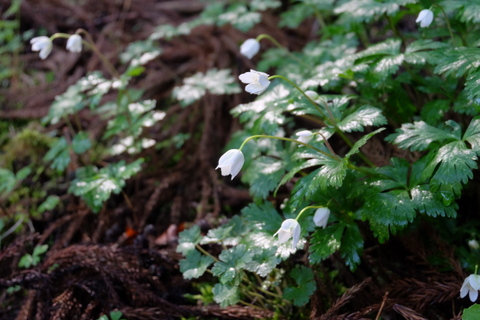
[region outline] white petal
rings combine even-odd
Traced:
[[[469,279],[469,283],[471,287],[475,290],[479,290],[480,288],[480,275],[477,275],[473,274],[468,277]]]
[[[233,181],[233,179],[240,171],[244,163],[244,156],[242,152],[240,152],[236,155],[238,156],[235,158],[231,168],[231,178]]]
[[[460,291],[460,297],[463,298],[466,296],[469,291],[469,287],[464,285],[464,287],[463,285]]]
[[[66,46],[66,49],[72,52],[81,52],[82,50],[82,40],[81,36],[77,34],[73,34],[68,38]]]
[[[471,302],[475,302],[477,300],[478,296],[478,291],[476,290],[470,289],[469,293],[469,297],[471,301]]]
[[[296,222],[298,223],[294,226],[293,231],[292,249],[295,249],[298,243],[300,237],[301,229],[301,228],[298,222]]]
[[[284,243],[289,240],[292,235],[291,232],[280,229],[278,232],[278,242],[280,243]]]
[[[246,84],[252,83],[252,82],[256,81],[256,75],[254,73],[250,72],[247,72],[240,75],[239,76],[239,80]]]
[[[328,222],[328,219],[330,214],[330,210],[327,208],[320,208],[316,210],[316,211],[313,218],[314,222],[317,226],[325,228]]]
[[[260,43],[255,39],[248,39],[241,45],[240,50],[241,54],[245,56],[249,59],[250,59],[259,52],[260,48]]]

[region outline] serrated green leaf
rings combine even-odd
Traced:
[[[405,61],[411,64],[417,64],[422,65],[426,63],[433,63],[437,58],[433,55],[432,55],[430,51],[423,51],[426,50],[433,50],[438,49],[445,48],[449,46],[447,43],[435,41],[430,39],[422,39],[413,42],[409,44],[405,51],[405,56],[404,54]]]
[[[440,2],[445,11],[456,11],[456,15],[460,21],[465,23],[468,22],[476,23],[480,22],[480,5],[478,2],[470,0],[449,0]]]
[[[361,107],[355,111],[351,114],[342,119],[337,125],[342,131],[346,132],[359,131],[363,132],[365,126],[377,126],[387,124],[387,120],[382,114],[381,110],[372,106],[365,105]]]
[[[235,4],[229,6],[224,12],[218,16],[217,25],[221,26],[225,24],[230,24],[242,32],[246,32],[250,29],[256,24],[261,21],[261,17],[260,13],[256,12],[252,12],[248,10],[244,5],[240,4]]]
[[[282,5],[281,1],[275,0],[251,0],[249,3],[251,10],[256,11],[263,11],[269,9],[277,8],[281,6]]]
[[[371,0],[350,0],[337,7],[334,11],[336,14],[347,13],[354,19],[360,22],[369,22],[380,15],[385,14],[389,16],[393,15],[399,11],[401,6],[403,6],[407,4],[417,2],[414,0],[377,0],[379,1]]]
[[[358,153],[359,149],[364,145],[365,145],[370,138],[374,135],[386,129],[384,128],[380,128],[370,133],[363,136],[362,138],[355,142],[351,149],[345,156],[346,159],[348,159],[354,154]]]
[[[139,159],[127,165],[126,166],[123,160],[117,163],[112,164],[97,171],[96,169],[90,168],[83,170],[77,171],[77,177],[71,184],[68,191],[75,195],[80,196],[85,200],[87,204],[94,212],[98,212],[102,207],[104,202],[109,199],[112,192],[118,194],[125,185],[125,180],[140,171],[143,159]]]
[[[242,181],[250,183],[250,193],[254,196],[265,199],[269,194],[278,184],[285,172],[285,166],[283,161],[275,159],[271,157],[263,156],[255,159],[251,165],[245,170],[242,177]]]
[[[361,261],[360,258],[360,251],[363,249],[364,243],[361,233],[356,223],[352,223],[347,225],[346,226],[339,251],[342,258],[345,259],[346,264],[353,272],[355,269]]]
[[[52,161],[50,168],[60,171],[64,171],[70,162],[70,157],[68,144],[65,138],[61,137],[53,143],[49,151],[45,155],[43,160],[47,162]]]
[[[225,284],[217,283],[214,287],[212,291],[214,295],[214,300],[223,308],[227,307],[227,306],[236,304],[240,299],[237,286],[236,286],[229,284]]]
[[[247,246],[243,244],[241,244],[231,248],[223,251],[219,256],[219,260],[214,265],[212,269],[212,275],[219,277],[220,283],[225,284],[230,283],[235,285],[239,284],[243,275],[242,269],[252,260],[253,256],[253,252],[249,250]]]
[[[401,39],[389,39],[385,41],[371,46],[366,49],[355,54],[355,59],[362,59],[368,57],[381,56],[386,55],[391,56],[395,56],[400,53]],[[355,0],[351,2],[356,2]],[[369,1],[371,0],[366,0]]]
[[[432,192],[441,191],[453,192],[455,195],[460,196],[462,187],[462,183],[466,184],[468,180],[473,178],[473,174],[472,170],[477,168],[476,162],[477,158],[476,153],[472,150],[467,148],[466,144],[462,141],[454,141],[440,148],[433,159],[430,165],[434,167],[438,165],[437,169],[430,182]]]
[[[263,248],[257,247],[253,249],[254,254],[252,260],[245,265],[245,270],[257,273],[260,277],[265,277],[279,264],[280,260],[276,255],[277,247]]]
[[[233,227],[232,225],[228,226],[223,226],[218,228],[212,229],[210,229],[205,237],[201,240],[201,244],[214,243],[219,242],[228,237]]]
[[[311,295],[315,292],[316,288],[313,271],[309,268],[304,266],[297,266],[290,272],[290,276],[296,281],[297,286],[289,287],[285,288],[283,295],[283,298],[292,301],[295,306],[302,306],[308,303]]]
[[[453,134],[429,125],[423,121],[417,121],[412,124],[410,123],[402,124],[401,128],[397,129],[396,133],[389,135],[385,140],[396,144],[403,149],[409,149],[413,151],[422,151],[427,149],[432,142],[441,142],[451,140],[458,140],[458,138]]]
[[[345,227],[345,225],[341,223],[336,223],[338,224],[331,225],[325,228],[319,228],[314,232],[310,241],[310,252],[309,259],[311,263],[318,263],[324,260],[329,257],[339,249],[341,245],[341,241],[342,237]]]
[[[0,169],[0,193],[4,193],[2,192],[8,193],[12,191],[14,189],[16,182],[15,174],[11,171],[7,169],[1,168]]]
[[[259,204],[251,203],[246,207],[242,209],[242,216],[248,221],[252,223],[258,223],[257,227],[261,230],[263,230],[273,235],[277,230],[276,226],[280,225],[283,221],[282,217],[270,202],[266,202]]]
[[[450,101],[445,99],[438,99],[427,102],[422,108],[421,111],[421,116],[424,121],[433,126],[438,125],[440,120],[444,117],[445,113],[450,109]]]
[[[178,244],[176,250],[176,252],[182,253],[185,256],[187,256],[189,252],[195,250],[195,246],[201,241],[201,231],[199,226],[198,225],[194,225],[194,226],[179,233],[179,237]]]
[[[462,139],[463,141],[467,141],[470,145],[472,150],[478,155],[480,155],[480,117],[474,117],[476,118],[472,119]]]
[[[438,51],[438,58],[437,65],[434,70],[435,73],[440,74],[445,74],[445,76],[453,75],[457,78],[469,73],[477,70],[480,66],[480,62],[479,58],[480,54],[480,48],[455,47],[457,48],[446,49],[442,49]]]
[[[72,141],[72,145],[73,151],[77,154],[81,154],[91,148],[91,142],[90,140],[87,132],[78,132],[75,136]]]
[[[44,254],[46,252],[47,252],[49,246],[46,244],[44,245],[36,246],[34,249],[32,256],[38,256]]]
[[[320,169],[317,176],[311,181],[316,185],[318,185],[321,189],[325,189],[330,186],[337,188],[341,186],[345,177],[347,168],[347,163],[346,159],[342,159],[341,161],[332,159],[328,159]]]
[[[432,193],[429,189],[429,185],[423,185],[416,187],[410,191],[412,201],[416,209],[419,213],[434,217],[442,216],[443,217],[456,218],[456,213],[457,206],[455,203],[447,205],[443,202],[442,196],[437,193]]]
[[[374,234],[379,240],[382,243],[388,239],[391,231],[393,234],[402,229],[410,222],[412,222],[416,215],[414,207],[410,200],[410,196],[406,190],[393,190],[389,192],[373,194],[366,199],[364,204],[357,213],[364,219],[362,220],[368,220],[370,224],[370,227]]]
[[[188,280],[194,278],[198,278],[203,275],[209,266],[214,262],[212,258],[208,256],[202,255],[199,251],[195,250],[190,250],[187,254],[185,259],[180,260],[179,264],[180,266],[180,270],[183,274],[183,277]]]
[[[209,70],[208,70],[206,74],[199,72],[192,76],[184,79],[184,84],[179,87],[175,87],[172,94],[175,98],[179,100],[182,106],[187,106],[203,97],[208,92],[217,95],[239,93],[241,90],[237,82],[231,75],[231,69],[223,69],[219,70],[214,68]]]

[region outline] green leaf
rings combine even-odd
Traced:
[[[341,245],[341,241],[345,226],[343,223],[336,223],[338,224],[331,225],[325,228],[319,228],[314,232],[310,241],[310,252],[309,259],[311,263],[318,263],[324,260],[329,257],[339,249]]]
[[[449,0],[440,2],[445,11],[457,11],[456,15],[459,20],[465,23],[469,22],[476,23],[480,22],[480,5],[478,2],[470,0]]]
[[[360,148],[367,143],[368,140],[374,135],[386,129],[384,128],[380,128],[370,133],[363,136],[362,138],[355,142],[350,151],[346,154],[345,158],[348,159],[354,154],[358,153]]]
[[[311,295],[315,292],[316,288],[313,271],[309,268],[304,266],[297,266],[290,272],[290,276],[296,281],[297,286],[289,287],[285,288],[283,295],[283,298],[292,301],[295,306],[302,306],[308,303]]]
[[[240,4],[229,5],[226,11],[218,16],[217,25],[221,26],[225,24],[230,24],[242,32],[246,32],[252,28],[256,24],[261,21],[261,14],[257,12],[252,12],[248,11],[244,5]]]
[[[462,316],[462,320],[475,320],[480,319],[480,305],[478,304],[474,304],[468,308],[464,309]]]
[[[207,269],[214,261],[211,257],[203,255],[197,250],[191,250],[187,252],[186,259],[180,260],[179,265],[184,278],[188,280],[194,278],[198,278],[204,274]]]
[[[401,128],[397,129],[397,132],[388,136],[385,140],[396,144],[403,149],[409,149],[412,151],[422,151],[427,149],[432,142],[441,142],[451,140],[458,140],[458,137],[453,134],[429,125],[423,121],[417,121],[412,124],[410,123],[402,124]]]
[[[477,70],[479,69],[480,63],[478,58],[480,55],[480,48],[455,47],[457,48],[446,49],[442,49],[438,50],[438,60],[437,65],[434,70],[435,73],[440,74],[445,74],[445,76],[453,75],[458,78]]]
[[[480,155],[480,117],[478,116],[474,118],[473,118],[465,132],[464,136],[463,136],[462,140],[467,141],[470,145],[472,150],[478,155]]]
[[[259,197],[265,199],[269,194],[278,184],[285,172],[285,166],[283,161],[266,156],[261,156],[253,161],[251,165],[245,170],[242,177],[242,181],[250,183],[250,193],[255,197]]]
[[[240,299],[237,286],[235,286],[231,284],[227,284],[217,283],[212,290],[214,295],[214,300],[223,308],[227,307],[227,306],[236,304]]]
[[[432,193],[429,189],[429,185],[423,185],[416,187],[410,191],[412,202],[418,212],[432,217],[436,217],[440,216],[444,217],[455,218],[456,214],[457,205],[454,203],[446,205],[445,204],[442,196],[437,193]]]
[[[141,158],[127,165],[126,166],[123,160],[117,163],[109,165],[99,170],[93,167],[87,167],[77,170],[77,178],[73,180],[69,188],[69,192],[71,192],[75,195],[80,196],[85,200],[87,204],[94,212],[98,212],[102,207],[104,202],[109,199],[112,192],[118,194],[125,185],[125,181],[135,174],[140,171],[143,160]]]
[[[353,272],[358,265],[361,261],[360,256],[360,251],[363,249],[364,243],[361,233],[356,223],[346,225],[339,252],[340,251],[341,258],[345,259],[346,264]]]
[[[178,245],[175,251],[181,253],[185,256],[187,256],[190,252],[195,250],[195,246],[200,242],[202,238],[201,235],[201,231],[199,226],[198,225],[194,225],[194,226],[179,233],[179,236]]]
[[[78,132],[75,136],[72,141],[72,145],[73,151],[77,154],[81,154],[85,152],[89,149],[91,148],[91,142],[90,140],[87,132]]]
[[[252,223],[256,223],[258,228],[267,232],[272,235],[277,231],[277,226],[282,224],[283,220],[282,216],[278,213],[274,207],[271,202],[265,202],[260,204],[251,203],[246,207],[242,209],[242,216],[248,221]]]
[[[39,256],[47,252],[49,246],[46,244],[44,245],[36,246],[34,249],[33,254],[32,254],[35,258],[35,256]]]
[[[389,232],[393,234],[402,229],[416,217],[415,208],[410,200],[410,196],[406,190],[393,190],[388,192],[372,194],[366,199],[364,205],[357,211],[363,220],[368,220],[370,224],[371,229],[376,237],[378,238],[380,243],[382,243],[388,239],[390,235]]]
[[[45,155],[43,160],[47,162],[52,161],[50,167],[61,172],[64,171],[70,162],[70,158],[69,149],[66,139],[62,137],[57,140],[54,143],[51,147],[49,151]]]
[[[120,320],[122,316],[122,312],[117,310],[116,311],[112,311],[110,312],[110,316],[111,320]]]
[[[245,270],[257,273],[260,277],[265,277],[279,264],[280,260],[276,255],[277,247],[273,247],[265,248],[255,247],[253,250],[254,254],[251,261],[245,265]]]
[[[355,20],[361,22],[368,22],[372,21],[376,17],[385,14],[389,16],[392,16],[400,10],[400,7],[410,3],[415,3],[415,0],[377,0],[379,1],[371,0],[350,0],[337,7],[334,11],[336,14],[347,13]]]
[[[434,126],[438,124],[440,120],[444,117],[445,113],[450,109],[450,101],[445,99],[438,99],[427,102],[422,108],[421,111],[421,115],[422,119],[426,121],[430,125]]]
[[[468,180],[473,178],[473,169],[477,169],[477,158],[476,153],[472,150],[467,148],[466,144],[462,141],[454,141],[440,148],[431,162],[430,166],[438,166],[436,171],[431,180],[431,192],[443,191],[452,192],[458,196],[461,196],[462,183],[466,184]]]
[[[219,260],[214,265],[212,269],[212,275],[219,277],[220,282],[223,284],[230,283],[235,285],[239,284],[243,275],[242,269],[252,260],[254,253],[248,249],[247,245],[241,244],[231,248],[223,251],[219,256]]]
[[[60,197],[59,197],[55,195],[49,195],[46,200],[39,205],[38,210],[39,213],[42,213],[48,210],[53,210],[60,202]]]
[[[15,175],[12,171],[8,170],[9,169],[0,168],[0,193],[10,193],[14,188],[16,184],[16,180]]]
[[[218,95],[238,93],[242,91],[241,90],[237,82],[231,75],[231,69],[223,69],[219,70],[214,68],[209,70],[208,70],[206,74],[199,72],[192,76],[184,79],[184,84],[179,87],[175,87],[173,91],[173,96],[180,101],[182,106],[187,106],[203,97],[208,92],[212,94]]]
[[[431,50],[445,48],[449,46],[448,44],[443,42],[439,42],[429,39],[422,39],[413,42],[409,44],[405,51],[405,61],[411,64],[423,65],[428,62],[434,64],[435,56],[431,54],[431,51],[423,51],[426,50]]]
[[[387,124],[387,120],[382,114],[381,110],[372,106],[365,105],[356,110],[351,114],[347,116],[337,123],[338,127],[345,132],[359,131],[363,132],[365,126],[376,126],[383,125]]]
[[[263,11],[269,9],[277,8],[281,6],[282,5],[281,1],[275,0],[252,0],[248,3],[252,11]]]

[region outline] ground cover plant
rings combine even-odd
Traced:
[[[480,287],[478,229],[478,157],[480,153],[479,53],[477,32],[480,15],[477,4],[470,1],[309,0],[299,1],[137,1],[112,5],[91,1],[76,5],[66,1],[2,1],[2,39],[8,58],[2,59],[2,109],[0,113],[0,230],[1,318],[9,319],[470,319],[480,318],[477,300]]]

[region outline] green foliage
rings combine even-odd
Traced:
[[[464,309],[462,316],[462,320],[474,320],[479,318],[480,316],[480,305],[476,304],[474,304],[468,308]]]
[[[99,212],[102,207],[104,202],[109,199],[112,192],[116,194],[120,193],[125,184],[125,181],[135,174],[140,171],[143,159],[139,159],[127,165],[126,166],[123,160],[117,163],[112,164],[100,169],[92,166],[80,168],[77,172],[77,178],[72,181],[69,191],[75,195],[82,197],[82,198],[94,212]]]
[[[48,248],[48,245],[44,245],[36,246],[34,249],[32,254],[26,254],[19,260],[18,265],[21,268],[29,268],[33,266],[37,266],[41,259],[42,255],[47,252]]]
[[[116,310],[117,311],[111,311],[109,315],[110,316],[104,315],[103,315],[97,319],[100,320],[126,320],[122,318],[122,313],[120,311]]]
[[[311,269],[307,267],[303,266],[297,266],[290,272],[290,276],[295,280],[296,286],[289,287],[285,288],[283,296],[285,298],[292,301],[295,306],[302,306],[309,302],[310,296],[315,292],[316,286],[313,273]]]
[[[191,250],[186,254],[186,259],[182,259],[180,262],[180,270],[183,274],[184,278],[187,279],[198,278],[204,274],[207,269],[213,261],[212,257],[207,256],[203,256],[201,253],[196,250]]]
[[[173,96],[180,101],[182,106],[187,106],[203,97],[207,93],[218,95],[238,93],[240,92],[240,87],[233,77],[230,75],[231,71],[227,69],[219,70],[215,68],[207,71],[206,74],[199,72],[192,76],[184,79],[184,83],[181,87],[176,87],[173,92]]]

